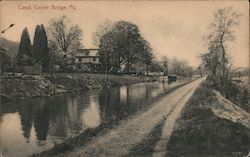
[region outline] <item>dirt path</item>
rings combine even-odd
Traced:
[[[172,123],[170,128],[168,126],[164,127],[163,136],[157,145],[160,145],[156,148],[164,146],[162,141],[171,134],[171,130],[169,134],[168,129],[172,128],[181,110],[193,92],[205,78],[201,78],[190,83],[180,88],[161,99],[152,105],[152,107],[145,112],[138,114],[126,121],[122,121],[120,125],[106,134],[98,137],[89,142],[87,146],[83,147],[76,148],[74,151],[63,154],[65,155],[59,154],[58,157],[116,157],[123,156],[128,154],[130,149],[137,144],[142,141],[159,122],[163,119],[167,117],[166,123]]]
[[[160,139],[157,143],[154,150],[153,157],[164,157],[166,156],[167,144],[170,138],[175,124],[180,115],[182,110],[186,103],[193,94],[194,94],[196,87],[198,87],[199,83],[202,79],[200,79],[198,83],[197,81],[196,83],[192,88],[188,87],[189,89],[187,93],[183,95],[183,97],[177,102],[175,107],[172,112],[171,112],[167,118],[163,127],[162,134]]]

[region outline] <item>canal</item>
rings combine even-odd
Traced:
[[[1,154],[7,157],[24,157],[52,148],[57,143],[61,143],[67,139],[83,133],[87,128],[95,128],[105,122],[118,121],[134,113],[139,109],[141,104],[149,99],[149,98],[154,97],[166,90],[189,81],[189,79],[182,79],[172,83],[166,82],[159,82],[141,83],[125,86],[96,90],[86,91],[78,93],[71,93],[56,95],[57,96],[33,98],[4,103],[0,104],[0,154]]]

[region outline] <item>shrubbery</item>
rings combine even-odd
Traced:
[[[210,86],[214,89],[219,91],[223,96],[231,101],[235,104],[239,106],[248,112],[250,111],[249,98],[250,94],[247,90],[247,88],[239,85],[233,82],[232,79],[228,78],[228,80],[226,84],[222,85],[222,84],[218,82],[212,81],[212,77],[208,77],[209,85]]]

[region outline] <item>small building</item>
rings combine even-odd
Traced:
[[[29,75],[41,75],[42,73],[42,65],[38,63],[34,64],[36,65],[27,66],[19,65],[16,66],[16,72],[23,73]]]

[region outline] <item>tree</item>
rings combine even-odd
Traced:
[[[168,72],[171,74],[173,74],[181,76],[190,77],[192,76],[194,72],[193,68],[189,65],[188,61],[184,60],[179,60],[175,58],[172,59],[167,62],[169,62],[168,65]]]
[[[152,49],[148,41],[147,41],[142,38],[139,40],[139,44],[142,44],[138,47],[142,50],[138,50],[139,54],[140,52],[139,56],[138,61],[144,63],[146,66],[146,74],[148,77],[149,67],[153,62],[154,58],[154,57],[152,53]]]
[[[21,65],[32,65],[33,63],[33,61],[31,51],[31,44],[29,35],[27,27],[26,26],[22,33],[21,38],[21,39],[18,50],[17,59],[17,63]]]
[[[0,52],[1,64],[0,62],[1,66],[0,67],[2,68],[6,66],[10,66],[11,64],[11,60],[10,56],[9,56],[6,54],[7,52],[4,48],[0,47]],[[1,69],[0,69],[1,72],[3,70]]]
[[[163,56],[162,59],[162,64],[164,71],[164,75],[168,75],[169,67],[169,60],[167,56]]]
[[[112,58],[113,55],[112,55],[114,51],[113,46],[114,44],[113,43],[114,41],[112,32],[108,32],[102,36],[100,40],[100,44],[99,49],[100,49],[99,51],[100,61],[104,67],[106,71],[106,72],[110,72],[111,71],[111,67],[112,67],[114,66],[110,64],[113,63],[113,64],[115,63],[110,61],[114,60]]]
[[[153,57],[151,52],[152,50],[150,47],[149,43],[145,40],[144,40],[139,31],[139,27],[134,24],[129,22],[123,21],[118,21],[111,27],[112,26],[105,27],[101,27],[101,33],[95,33],[98,34],[103,34],[100,38],[99,52],[100,56],[100,60],[105,67],[109,71],[115,72],[120,71],[122,66],[123,67],[125,72],[129,73],[131,69],[130,69],[132,65],[139,61],[145,63],[146,63],[146,65],[150,64],[151,61]]]
[[[181,65],[179,61],[175,58],[174,57],[171,61],[171,66],[170,73],[173,74],[180,75],[181,73]]]
[[[211,78],[213,78],[214,84],[221,86],[218,88],[222,88],[222,86],[226,86],[226,85],[229,80],[229,73],[231,65],[229,56],[226,52],[227,43],[234,40],[234,27],[238,25],[240,21],[239,20],[240,14],[237,13],[233,11],[231,7],[230,8],[226,8],[218,9],[214,14],[214,18],[209,27],[209,32],[207,36],[205,38],[207,42],[208,48],[208,53],[206,53],[201,56],[203,63],[205,67],[210,73]]]
[[[92,34],[93,44],[97,46],[101,45],[100,44],[100,40],[103,36],[105,34],[108,32],[110,32],[113,28],[114,26],[112,22],[108,20],[107,20],[103,23],[98,25],[97,28],[96,32],[95,32]]]
[[[48,44],[47,37],[45,29],[43,25],[37,25],[35,30],[35,34],[34,39],[32,50],[32,55],[35,60],[42,63],[43,67],[48,67],[49,65],[50,60]]]
[[[61,51],[65,55],[73,53],[80,49],[82,45],[81,44],[82,31],[79,27],[78,25],[69,26],[70,20],[65,16],[63,16],[58,19],[51,19],[50,23],[48,28],[49,46],[52,51],[60,53]]]
[[[150,66],[150,71],[153,72],[163,72],[164,70],[161,64],[159,64],[161,63],[155,60],[153,60]]]

